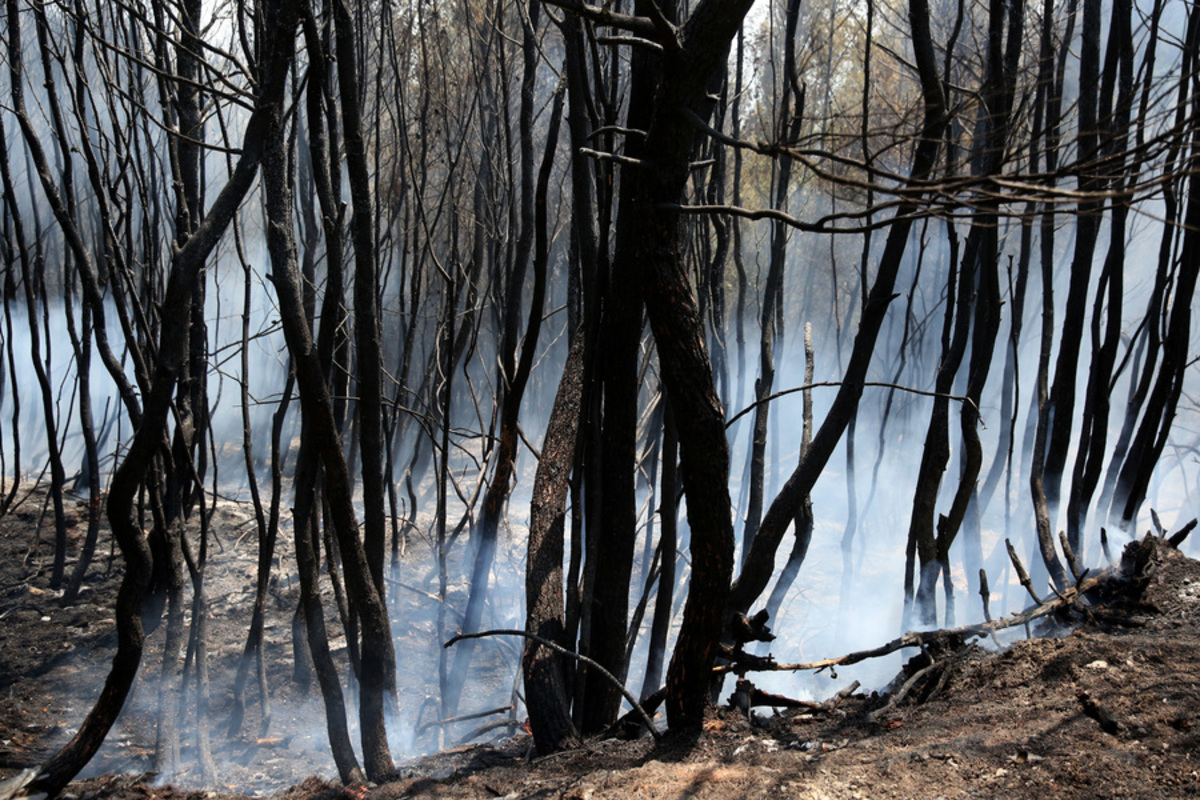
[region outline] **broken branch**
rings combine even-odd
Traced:
[[[1177,532],[1171,535],[1168,540],[1168,544],[1173,548],[1177,549],[1197,525],[1198,520],[1194,518]]]
[[[1080,583],[1065,590],[1060,597],[1040,603],[1034,607],[998,620],[933,631],[911,631],[880,646],[814,662],[800,663],[783,663],[771,662],[753,666],[743,662],[736,666],[747,671],[777,671],[824,670],[839,666],[847,666],[869,659],[885,656],[904,648],[937,646],[955,638],[986,637],[994,632],[1026,624],[1034,620],[1056,612],[1074,603],[1081,596],[1096,587],[1108,573],[1086,578]],[[720,674],[732,671],[735,665],[714,666],[714,673]]]
[[[1035,603],[1040,604],[1043,602],[1033,588],[1032,582],[1013,546],[1010,540],[1006,538],[1006,545],[1009,556],[1014,568],[1017,573],[1019,582],[1026,590]]]

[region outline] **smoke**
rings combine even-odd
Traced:
[[[388,573],[387,593],[399,668],[397,702],[390,719],[393,750],[403,758],[455,743],[492,721],[495,735],[521,715],[518,672],[523,642],[496,636],[477,646],[461,710],[464,715],[513,705],[511,712],[452,724],[439,722],[438,677],[447,656],[442,640],[458,631],[469,588],[471,505],[495,429],[501,309],[486,279],[449,315],[476,324],[462,362],[446,374],[438,361],[446,288],[438,284],[416,298],[410,268],[451,237],[440,229],[422,239],[397,226],[382,239],[383,288],[379,299],[385,334],[385,370],[394,381],[389,404],[400,532],[408,544]],[[951,233],[965,239],[966,224],[934,219],[914,231],[888,316],[856,418],[852,463],[845,438],[811,491],[815,520],[808,556],[771,625],[778,637],[769,650],[780,663],[813,661],[880,644],[903,632],[906,543],[917,479],[939,361],[952,261]],[[1066,213],[1056,234],[1054,284],[1045,287],[1033,266],[1020,319],[1014,318],[1020,224],[1002,225],[1000,265],[1004,309],[980,412],[984,484],[997,463],[1005,464],[984,504],[971,510],[971,531],[961,532],[949,554],[956,624],[982,620],[975,560],[988,572],[993,618],[1020,609],[1029,602],[1007,559],[1008,540],[1046,590],[1037,552],[1029,483],[1042,296],[1054,296],[1056,357],[1074,233]],[[205,314],[214,474],[206,475],[223,497],[245,502],[251,481],[243,462],[244,409],[248,412],[256,478],[267,491],[273,417],[287,382],[288,361],[269,278],[269,260],[254,211],[245,212],[237,245],[228,241],[209,268]],[[803,325],[816,329],[815,382],[834,385],[842,378],[883,237],[863,257],[860,237],[793,233],[789,243],[774,387],[779,392],[804,384]],[[84,463],[72,351],[63,301],[45,298],[35,310],[15,300],[6,307],[4,385],[0,406],[6,477],[29,479],[44,471],[50,447],[33,362],[28,313],[34,313],[53,392],[55,426],[70,479]],[[492,572],[484,628],[521,628],[524,615],[524,550],[535,456],[565,356],[566,314],[552,312],[520,418],[524,439],[502,545]],[[1108,527],[1114,556],[1128,538],[1151,529],[1150,509],[1172,530],[1197,514],[1197,395],[1193,368],[1173,431],[1140,513],[1127,531]],[[1142,202],[1125,243],[1122,358],[1144,319],[1162,232],[1163,204],[1154,198]],[[723,402],[729,417],[753,403],[760,307],[735,308],[727,292]],[[868,689],[881,688],[895,672],[903,654],[833,671],[763,674],[754,678],[768,692],[822,699],[855,680]],[[802,397],[798,392],[771,401],[765,496],[772,498],[800,458]],[[331,770],[322,706],[310,697],[280,707],[278,722],[299,737],[286,753],[306,772]],[[91,365],[92,407],[101,436],[101,467],[108,475],[131,431],[110,377],[95,358]],[[647,558],[661,529],[659,477],[645,474],[639,486],[640,534],[629,600],[635,607],[647,582]],[[750,416],[729,427],[734,528],[740,534],[745,517]],[[436,560],[435,469],[448,458],[450,527],[444,597]],[[132,729],[153,724],[161,688],[149,657],[122,723]],[[768,225],[744,223],[744,256],[755,298],[767,271]],[[1116,440],[1140,357],[1136,348],[1110,388],[1109,447]],[[1109,520],[1099,497],[1088,508],[1080,551],[1085,567],[1104,567],[1099,531]],[[951,403],[951,456],[938,488],[938,512],[948,510],[962,469],[956,400]],[[569,236],[561,235],[552,246],[551,309],[568,307]],[[453,378],[456,390],[449,404],[452,451],[434,453],[436,383]],[[652,598],[638,632],[627,684],[640,690],[653,609]],[[835,203],[808,185],[791,198],[801,215],[829,214]],[[282,544],[275,565],[282,609],[295,601],[290,554]],[[282,459],[293,464],[300,431],[297,403],[282,421]],[[129,738],[108,741],[95,770],[128,763]],[[431,195],[455,186],[470,164],[457,173],[424,165]],[[216,533],[230,550],[251,551],[251,522]],[[678,608],[688,576],[686,509],[681,509]],[[349,699],[355,693],[344,630],[335,644]],[[837,388],[813,388],[815,426],[826,416]],[[780,76],[763,72],[745,97],[762,101]],[[224,155],[212,154],[208,165],[211,197],[225,176]],[[321,246],[311,250],[317,305],[325,289]],[[449,123],[428,139],[448,151],[459,147]],[[228,622],[246,624],[249,601],[220,609]],[[288,626],[272,633],[275,656],[287,660]],[[105,306],[111,341],[124,341],[112,301]],[[1075,367],[1081,387],[1089,372],[1090,340]],[[16,200],[24,216],[50,215],[32,199]],[[745,351],[736,353],[731,327],[740,321],[747,333]],[[1101,263],[1111,232],[1107,220],[1101,227],[1095,264]],[[340,631],[330,585],[323,586],[332,630]],[[653,357],[648,359],[643,399],[657,386]],[[101,110],[95,124],[106,132],[122,127]],[[468,219],[466,192],[447,216]],[[776,557],[776,576],[792,550],[787,538]],[[235,586],[253,587],[253,561]],[[1067,59],[1068,106],[1072,99],[1074,61]],[[1054,509],[1053,531],[1065,527],[1065,511]],[[230,675],[214,677],[215,692],[225,692]],[[46,236],[51,257],[61,255],[56,236]],[[397,218],[413,213],[401,196]],[[129,354],[123,352],[129,381],[135,380]],[[965,363],[953,392],[964,392]],[[1097,268],[1086,294],[1097,296]],[[1010,387],[1003,376],[1010,362],[1015,376]],[[1032,250],[1037,253],[1041,231],[1032,231]],[[282,505],[290,506],[290,487],[284,483]],[[242,120],[234,113],[226,120],[235,131]],[[191,773],[159,777],[187,782]],[[488,246],[507,246],[498,232]],[[163,266],[147,257],[146,271]]]

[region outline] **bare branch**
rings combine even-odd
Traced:
[[[677,55],[682,49],[677,26],[667,18],[655,0],[647,0],[647,5],[650,10],[650,17],[662,40],[665,44],[663,48],[669,50]]]
[[[647,39],[656,40],[660,37],[659,27],[651,20],[644,17],[622,14],[610,10],[606,7],[599,7],[577,0],[543,0],[543,4],[552,5],[567,10],[598,24],[627,31]]]
[[[568,649],[546,638],[524,631],[512,629],[495,629],[473,633],[461,633],[448,640],[442,647],[448,648],[461,640],[483,638],[494,636],[520,636],[547,647],[560,654],[585,663],[619,688],[626,699],[642,718],[644,723],[656,739],[662,738],[652,719],[618,678],[593,659]]]
[[[659,43],[645,38],[633,36],[597,36],[596,41],[601,44],[610,45],[625,45],[649,49],[659,53],[664,52],[663,46]]]
[[[628,166],[632,166],[637,167],[642,165],[641,160],[613,153],[595,150],[588,148],[579,148],[578,154],[600,160],[605,160]]]
[[[737,413],[726,422],[727,428],[739,419],[761,405],[772,401],[783,396],[821,387],[841,387],[844,383],[840,381],[825,381],[806,384],[780,391],[758,400]],[[965,403],[974,408],[980,420],[980,425],[986,429],[978,408],[969,397],[945,394],[912,388],[889,382],[864,382],[863,386],[888,388],[928,397],[941,397]]]

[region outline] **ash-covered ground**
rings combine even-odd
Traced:
[[[411,666],[401,670],[401,718],[394,722],[399,776],[383,786],[343,787],[331,783],[320,698],[292,681],[291,619],[294,597],[285,545],[272,594],[267,632],[271,717],[265,732],[252,686],[244,728],[233,738],[224,731],[233,668],[245,637],[245,612],[252,600],[255,551],[250,517],[233,505],[216,516],[220,546],[214,545],[208,580],[212,600],[213,740],[219,773],[217,786],[199,787],[194,762],[194,720],[185,723],[183,767],[174,777],[153,774],[154,730],[162,636],[152,637],[134,698],[96,760],[68,790],[74,798],[224,798],[269,794],[330,800],[414,798],[793,798],[1181,798],[1200,793],[1200,564],[1155,540],[1137,576],[1114,574],[1081,609],[1037,626],[1030,640],[1019,627],[1007,635],[1002,652],[973,644],[929,654],[935,662],[896,704],[887,693],[860,693],[812,708],[740,710],[716,707],[698,740],[596,740],[579,750],[538,759],[512,713],[471,721],[443,733],[441,754],[417,757],[439,744],[428,697],[438,646],[434,619],[415,613],[397,615],[397,649]],[[103,546],[78,604],[65,609],[49,588],[49,524],[36,497],[0,521],[0,781],[35,765],[61,745],[86,713],[107,671],[114,643],[112,600],[121,570]],[[497,641],[479,649],[482,666],[461,708],[468,712],[513,696],[512,643]],[[400,595],[429,585],[428,550],[414,537],[394,592]],[[492,723],[492,744],[456,744],[476,727]],[[73,537],[84,533],[84,506],[72,504]],[[35,546],[31,531],[41,522],[44,535]],[[929,665],[920,653],[909,670]]]

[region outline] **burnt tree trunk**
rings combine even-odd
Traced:
[[[667,674],[667,715],[672,730],[699,731],[708,700],[712,664],[725,619],[725,611],[733,565],[732,509],[727,485],[729,461],[723,412],[703,338],[703,322],[680,252],[679,214],[666,206],[677,203],[685,186],[697,131],[688,115],[709,118],[731,43],[750,5],[746,0],[707,0],[696,7],[685,23],[664,42],[662,70],[655,97],[655,114],[646,133],[641,166],[637,169],[630,210],[618,222],[627,232],[624,251],[619,237],[616,261],[639,264],[642,291],[660,361],[664,383],[678,426],[682,483],[688,504],[693,570],[680,631]]]
[[[571,468],[575,461],[583,384],[583,335],[579,329],[571,333],[571,345],[551,414],[536,473],[530,510],[530,526],[526,573],[526,631],[567,647],[562,566],[563,560],[566,505]],[[574,746],[580,739],[571,719],[565,666],[560,656],[549,649],[530,642],[523,657],[523,673],[531,727],[538,752],[544,754]]]

